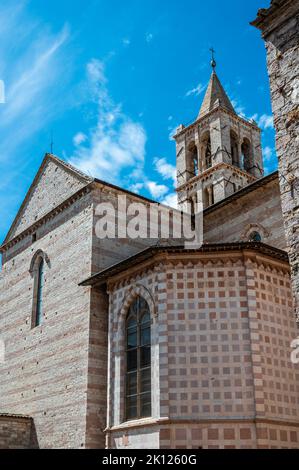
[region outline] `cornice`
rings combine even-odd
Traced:
[[[236,121],[241,121],[244,125],[259,131],[261,133],[261,129],[255,124],[254,123],[247,120],[239,115],[232,112],[223,107],[219,106],[216,107],[202,117],[198,118],[192,123],[185,127],[180,131],[172,137],[176,140],[176,138],[184,134],[188,131],[197,126],[200,124],[205,124],[213,114],[215,114],[219,112],[226,114]]]
[[[3,253],[29,235],[33,233],[40,227],[46,223],[60,213],[66,208],[71,206],[75,202],[87,194],[92,191],[92,182],[79,190],[49,212],[43,216],[27,228],[10,240],[0,246],[0,253]]]
[[[218,170],[225,168],[226,169],[232,170],[239,175],[248,179],[252,182],[255,182],[258,178],[235,166],[224,162],[220,162],[206,170],[200,174],[190,179],[186,182],[176,188],[176,192],[179,192],[185,189],[199,181],[203,181],[207,179]]]
[[[260,424],[276,425],[281,426],[299,427],[299,421],[274,418],[258,417],[255,415],[247,417],[241,416],[234,416],[212,417],[208,418],[207,416],[195,418],[171,418],[167,417],[155,418],[144,418],[144,419],[128,421],[114,426],[108,427],[103,432],[109,433],[118,432],[136,428],[150,427],[152,426],[181,425],[198,424],[196,425],[209,424],[228,424],[233,423],[240,424],[245,423],[257,425]]]
[[[240,266],[240,260],[243,260],[243,265],[247,264],[257,267],[260,265],[288,274],[289,272],[288,256],[286,252],[262,243],[246,242],[208,245],[203,245],[201,249],[197,250],[187,250],[182,247],[151,247],[103,271],[92,276],[78,285],[84,286],[99,286],[106,284],[110,293],[117,285],[118,288],[126,286],[137,279],[141,280],[150,270],[158,272],[165,272],[169,269],[178,267],[179,264],[181,269],[193,269],[197,266],[209,266],[213,267],[222,266]]]

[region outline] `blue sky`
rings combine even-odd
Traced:
[[[266,172],[276,169],[274,134],[264,44],[258,31],[248,24],[256,15],[258,8],[268,7],[270,0],[252,0],[248,3],[237,0],[182,1],[176,0],[46,0],[0,0],[0,39],[1,43],[0,78],[5,84],[6,103],[0,105],[0,169],[2,178],[0,184],[0,238],[3,239],[37,171],[45,152],[50,151],[51,132],[53,132],[54,153],[92,175],[125,187],[155,199],[170,203],[174,201],[175,146],[169,135],[181,123],[190,123],[197,115],[211,71],[209,47],[213,46],[216,50],[217,72],[237,111],[249,118],[253,116],[263,129],[263,144]]]

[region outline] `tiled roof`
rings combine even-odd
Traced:
[[[210,253],[236,251],[249,250],[261,253],[288,263],[288,254],[284,251],[260,242],[234,242],[232,243],[204,244],[200,249],[187,249],[183,246],[171,246],[163,245],[150,247],[124,260],[93,275],[79,284],[81,286],[99,286],[105,284],[110,277],[114,276],[131,267],[144,262],[152,258],[159,253],[172,254],[178,253],[189,255],[199,253]]]

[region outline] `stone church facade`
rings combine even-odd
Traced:
[[[1,248],[3,268],[0,277],[0,336],[5,345],[5,360],[0,363],[0,447],[83,448],[299,448],[299,369],[290,359],[290,344],[298,335],[293,306],[287,239],[285,235],[278,172],[264,176],[259,127],[237,115],[220,82],[212,62],[213,71],[197,120],[188,127],[180,126],[175,134],[178,178],[177,190],[180,210],[195,215],[199,206],[203,205],[203,245],[199,248],[186,248],[183,240],[159,240],[148,238],[130,238],[102,239],[97,236],[97,208],[100,203],[117,205],[119,196],[126,196],[127,203],[143,203],[148,209],[153,201],[82,173],[53,155],[46,155],[10,230]]]

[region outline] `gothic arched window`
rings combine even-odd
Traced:
[[[32,316],[32,320],[31,324],[33,328],[42,324],[43,320],[43,291],[45,279],[45,263],[50,264],[47,256],[42,250],[38,250],[33,257],[31,263],[29,272],[30,272],[33,279],[33,295]]]
[[[190,164],[190,171],[191,177],[199,175],[198,174],[199,169],[198,166],[198,154],[197,147],[194,142],[190,142],[192,143],[188,146],[188,154],[190,161],[189,166]]]
[[[35,322],[35,326],[41,325],[43,316],[42,313],[43,290],[44,282],[44,260],[41,258],[39,262],[37,274],[37,284],[36,303]]]
[[[252,154],[251,144],[249,140],[245,138],[244,138],[243,142],[241,146],[241,149],[243,161],[243,169],[248,172],[250,173],[252,170],[253,165],[252,164],[252,157],[251,152]]]
[[[235,166],[239,167],[239,159],[238,140],[237,136],[232,130],[230,133],[231,148],[231,152],[232,164]]]
[[[210,137],[209,137],[206,143],[205,154],[205,168],[207,169],[211,167],[212,165],[212,160],[211,145],[211,141]]]
[[[138,419],[151,416],[151,320],[149,307],[146,301],[141,297],[137,297],[131,305],[128,312],[126,322],[126,414],[126,420]]]

